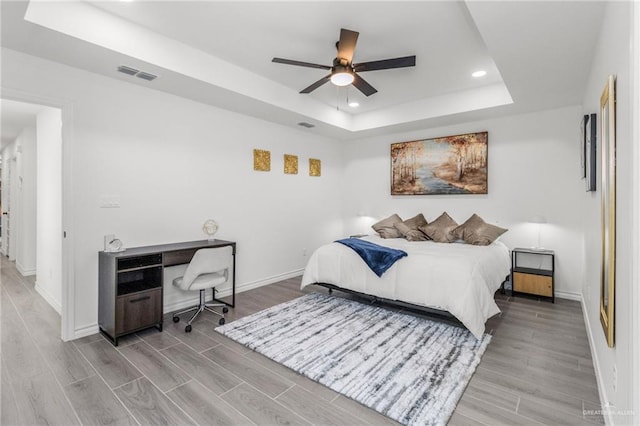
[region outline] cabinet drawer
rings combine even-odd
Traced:
[[[536,275],[517,272],[513,272],[513,290],[519,292],[549,297],[553,297],[553,286],[552,277],[548,276]]]
[[[162,320],[162,288],[120,296],[116,300],[116,319],[115,334],[118,335],[160,323]]]

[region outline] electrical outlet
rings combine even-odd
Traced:
[[[617,377],[618,379],[617,372],[617,368],[614,364],[613,369],[613,388],[614,394],[617,390]]]
[[[307,256],[307,250],[308,249],[304,248],[302,250],[302,256],[305,257]]]

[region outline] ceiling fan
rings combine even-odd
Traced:
[[[333,66],[324,65],[273,57],[272,62],[305,67],[331,70],[330,74],[317,81],[299,92],[305,94],[311,92],[329,81],[338,86],[345,86],[352,84],[365,95],[370,96],[378,91],[357,74],[363,72],[415,66],[415,55],[375,61],[354,64],[352,61],[357,40],[359,34],[358,32],[345,29],[341,29],[339,42],[336,42],[337,56],[333,61]]]

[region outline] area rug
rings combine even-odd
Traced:
[[[409,425],[433,425],[446,424],[492,337],[486,334],[479,341],[464,328],[321,293],[312,293],[216,328],[218,332],[295,371],[377,411],[401,423]]]

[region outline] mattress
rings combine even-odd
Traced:
[[[510,271],[509,249],[501,242],[496,241],[487,246],[477,246],[460,243],[438,243],[431,241],[411,242],[401,238],[385,240],[377,235],[362,237],[374,243],[406,251],[409,255],[399,260],[379,278],[354,251],[340,243],[330,243],[319,248],[312,254],[306,267],[301,284],[302,288],[315,283],[332,284],[342,288],[383,298],[446,311],[453,315],[479,339],[484,332],[486,320],[501,311],[494,301],[494,294]]]

